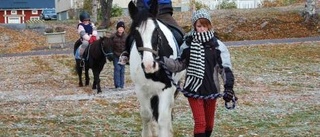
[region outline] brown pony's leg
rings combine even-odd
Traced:
[[[89,66],[87,60],[85,63],[85,85],[88,86],[90,81],[89,72]]]
[[[82,87],[83,86],[82,77],[82,67],[80,67],[80,64],[81,60],[80,59],[76,59],[76,67],[75,65],[77,73],[79,81],[79,87]]]
[[[102,91],[101,92],[100,82],[100,78],[99,77],[100,73],[99,68],[96,68],[92,69],[92,70],[94,77],[94,83],[92,87],[92,89],[97,89],[97,93],[101,93]]]
[[[100,74],[104,66],[104,63],[97,63],[99,64],[95,64],[95,65],[92,69],[92,70],[94,77],[94,82],[93,88],[94,90],[94,86],[97,90],[98,95],[100,93],[102,93],[100,83]]]

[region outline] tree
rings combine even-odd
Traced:
[[[83,10],[87,12],[91,15],[92,15],[91,11],[92,13],[92,0],[84,0],[83,6]]]
[[[303,16],[306,22],[310,21],[310,19],[315,19],[317,18],[316,13],[316,0],[306,0],[305,9],[304,13],[303,11]]]
[[[92,0],[92,10],[91,8],[92,16],[91,21],[95,23],[97,22],[97,9],[98,7],[97,0]]]
[[[111,22],[111,16],[112,6],[113,0],[100,0],[101,7],[102,17],[103,15],[102,20],[102,21],[99,27],[100,28],[108,28],[106,27],[110,26]]]

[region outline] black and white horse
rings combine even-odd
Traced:
[[[130,15],[132,19],[132,24],[130,30],[131,35],[133,35],[134,39],[131,49],[130,60],[130,72],[131,78],[135,86],[135,92],[140,104],[140,113],[143,125],[142,126],[142,137],[149,137],[154,136],[165,137],[169,137],[173,136],[172,117],[172,109],[174,105],[174,98],[176,90],[176,87],[166,74],[165,71],[156,60],[158,58],[164,56],[175,59],[178,55],[178,47],[175,39],[170,29],[156,18],[158,10],[158,0],[153,0],[150,7],[150,10],[142,9],[143,10],[138,9],[132,1],[128,5]],[[182,77],[184,72],[173,74],[172,72],[170,76],[175,83]]]

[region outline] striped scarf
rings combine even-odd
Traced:
[[[184,87],[185,88],[189,87],[189,90],[195,92],[196,92],[201,85],[202,83],[205,71],[205,49],[203,44],[204,42],[208,42],[210,40],[214,37],[214,33],[213,31],[199,32],[195,32],[195,31],[191,33],[193,40],[191,41],[190,52],[190,56],[189,65],[187,69],[186,79]]]

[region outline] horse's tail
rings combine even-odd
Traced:
[[[82,44],[81,39],[79,39],[75,42],[74,47],[74,52],[73,52],[75,56],[76,52],[76,51],[81,44]]]

